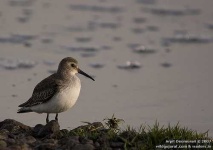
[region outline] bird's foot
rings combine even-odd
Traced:
[[[49,114],[47,114],[46,120],[46,124],[49,123]]]
[[[56,114],[55,119],[57,122],[58,120],[58,114]]]

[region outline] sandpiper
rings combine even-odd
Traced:
[[[94,79],[90,76],[81,70],[79,69],[77,60],[71,57],[69,57],[62,59],[61,62],[60,61],[57,72],[53,74],[46,78],[36,85],[36,86],[33,91],[31,98],[23,104],[19,105],[20,108],[17,113],[26,113],[30,112],[43,113],[47,113],[46,122],[47,124],[49,121],[49,114],[51,113],[56,113],[55,120],[58,120],[58,113],[64,112],[65,111],[72,107],[76,102],[78,98],[80,92],[81,86],[80,80],[76,75],[76,73],[79,73],[93,80],[94,82]]]

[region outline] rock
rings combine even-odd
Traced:
[[[21,148],[22,150],[24,149],[28,149],[29,145],[31,145],[35,143],[36,141],[36,139],[32,136],[28,136],[23,133],[15,135],[14,136],[13,138],[8,138],[5,140],[7,144],[7,145],[12,146],[21,146]]]
[[[1,122],[0,123],[0,130],[5,129],[9,131],[11,133],[20,133],[18,132],[24,133],[28,133],[32,131],[31,127],[25,125],[19,122],[12,119],[7,119]]]
[[[64,138],[60,140],[60,145],[64,145],[66,148],[63,149],[71,148],[70,149],[74,147],[79,144],[80,144],[79,140],[79,136],[72,136],[70,137]]]
[[[27,150],[31,149],[28,144],[24,143],[20,145],[21,149],[22,150]]]
[[[9,149],[21,150],[38,149],[53,150],[57,149],[58,150],[66,149],[79,150],[91,150],[104,148],[111,149],[123,149],[125,143],[121,142],[115,142],[111,141],[107,131],[101,122],[96,122],[92,123],[84,122],[88,124],[76,128],[69,132],[67,129],[60,130],[60,127],[58,121],[52,120],[48,124],[44,125],[38,124],[33,128],[32,128],[14,120],[10,119],[6,119],[0,123],[0,150],[2,149],[11,150]],[[91,137],[87,135],[75,136],[79,131],[93,133],[93,132],[98,134],[97,138]]]
[[[77,141],[79,142],[79,136],[72,136],[68,138],[70,139],[68,140]]]
[[[100,143],[96,142],[95,141],[94,145],[97,149],[98,148],[100,147]]]
[[[4,140],[8,138],[8,135],[3,133],[0,133],[0,140]]]
[[[104,127],[102,123],[100,122],[88,123],[90,122],[84,122],[88,124],[89,125],[83,125],[76,128],[70,131],[74,131],[74,132],[80,129],[86,130],[87,131],[91,131],[100,130],[104,129]]]
[[[41,124],[37,124],[33,129],[33,134],[37,135],[40,130],[45,126]]]
[[[124,147],[124,143],[122,142],[111,142],[110,145],[112,148],[123,148]]]
[[[21,146],[17,145],[14,145],[6,147],[10,150],[22,150]]]
[[[9,133],[9,131],[5,129],[1,129],[0,132],[0,134],[8,135]]]
[[[56,149],[56,145],[52,143],[43,143],[41,144],[36,146],[35,149],[42,150],[55,150]]]
[[[61,131],[60,129],[60,133],[61,137],[66,137],[69,133],[70,132],[66,129],[62,129]]]
[[[93,145],[89,144],[79,144],[75,146],[72,150],[94,150],[95,148]]]
[[[93,144],[93,141],[88,139],[89,138],[84,137],[80,137],[79,140],[81,144]]]
[[[6,141],[8,145],[14,145],[16,142],[17,141],[11,138],[8,138]]]
[[[0,149],[6,148],[7,147],[7,143],[3,140],[0,140]]]
[[[102,147],[109,147],[109,137],[105,134],[103,134],[103,135],[99,137],[97,141],[101,146]]]
[[[52,139],[47,139],[43,140],[43,143],[48,143],[57,144],[58,142],[58,140]]]
[[[36,142],[36,139],[32,136],[28,136],[24,139],[26,139],[26,143],[30,144]]]
[[[44,137],[50,135],[55,135],[60,132],[60,127],[58,121],[53,120],[51,121],[43,127],[41,128],[37,135],[39,137]]]

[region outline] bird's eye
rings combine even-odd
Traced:
[[[75,64],[71,64],[71,67],[75,67]]]

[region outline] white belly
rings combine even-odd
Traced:
[[[58,113],[63,112],[67,110],[73,106],[76,102],[80,93],[81,86],[80,81],[76,83],[78,84],[73,85],[73,84],[64,89],[54,96],[48,102],[35,106],[31,107],[31,110],[38,113]]]

